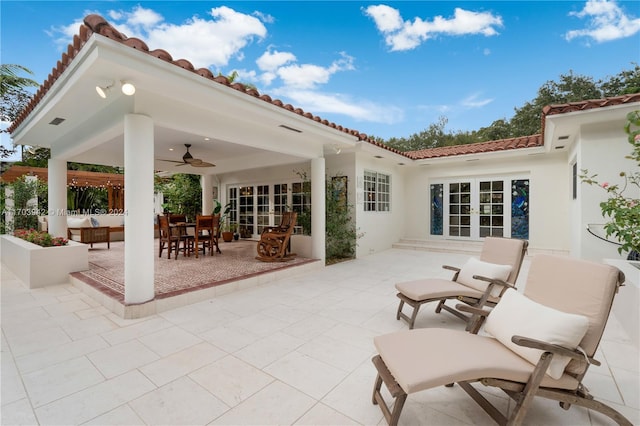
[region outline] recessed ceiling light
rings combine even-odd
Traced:
[[[205,141],[209,141],[212,140],[208,137],[205,137],[204,139]]]
[[[121,89],[122,93],[128,96],[131,96],[135,94],[136,90],[135,86],[131,83],[130,82],[122,81],[121,84],[122,84]]]
[[[169,151],[174,151],[174,148],[169,148]]]

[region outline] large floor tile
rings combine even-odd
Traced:
[[[27,373],[22,376],[29,397],[33,406],[38,407],[101,382],[105,380],[101,373],[98,371],[88,359],[83,357],[73,359],[42,369]]]
[[[140,371],[158,386],[161,386],[208,365],[225,356],[227,353],[219,349],[208,343],[204,342],[165,357],[139,368]]]
[[[116,408],[85,423],[82,425],[101,426],[117,426],[126,425],[131,426],[144,424],[144,422],[127,403]]]
[[[138,338],[138,340],[157,354],[163,357],[180,351],[194,345],[200,343],[202,339],[178,327],[170,327]]]
[[[39,424],[52,424],[61,425],[80,424],[106,413],[157,388],[138,371],[131,371],[107,381],[35,409]]]
[[[254,394],[275,380],[272,376],[266,374],[259,369],[233,356],[227,356],[190,374],[189,377],[206,389],[230,407],[234,407]]]
[[[302,345],[304,341],[280,332],[278,332],[263,338],[235,352],[234,355],[258,368],[262,368],[281,358],[290,352]]]
[[[225,425],[285,425],[292,424],[312,407],[315,403],[314,399],[295,389],[278,381],[275,381],[252,396],[239,404],[215,420],[212,424]]]
[[[315,359],[307,355],[297,352],[292,352],[265,368],[264,371],[272,375],[281,381],[319,400],[330,391],[341,381],[346,377],[347,372]]]
[[[144,420],[145,424],[154,425],[206,425],[230,408],[203,388],[187,377],[182,377],[128,403],[138,416]]]
[[[105,377],[110,378],[117,376],[121,374],[153,362],[160,358],[157,354],[138,341],[131,341],[94,352],[88,356],[91,361],[101,372]]]

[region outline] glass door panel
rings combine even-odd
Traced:
[[[471,186],[470,182],[449,183],[449,236],[456,237],[471,237]]]
[[[273,188],[273,204],[274,208],[273,211],[273,221],[272,225],[276,226],[280,224],[282,220],[282,215],[286,210],[288,203],[288,186],[285,182],[285,184],[275,184]]]
[[[482,238],[490,236],[504,236],[504,220],[503,216],[504,210],[504,180],[497,180],[495,181],[482,181],[478,182],[478,195],[479,203],[478,207],[479,217],[479,237]]]
[[[269,189],[269,185],[261,185],[256,187],[257,195],[257,207],[256,211],[257,219],[257,234],[261,234],[264,228],[270,226],[270,210]]]
[[[250,235],[254,234],[254,186],[245,186],[239,188],[238,213],[238,217],[239,231],[242,236]]]

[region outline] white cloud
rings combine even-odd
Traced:
[[[296,57],[293,53],[287,52],[271,51],[267,50],[263,55],[256,60],[256,63],[261,70],[271,72],[276,70],[280,67],[288,63],[296,61]]]
[[[367,100],[356,100],[341,94],[333,94],[321,93],[316,91],[300,90],[288,87],[277,90],[275,94],[286,97],[292,100],[295,105],[300,107],[304,110],[319,115],[330,113],[346,115],[358,121],[391,124],[398,123],[404,119],[403,111],[399,108],[386,104],[377,104]]]
[[[385,41],[392,51],[412,50],[425,41],[438,35],[450,35],[455,36],[473,34],[480,34],[486,36],[498,35],[496,28],[503,26],[502,18],[487,12],[477,12],[456,8],[453,17],[448,19],[441,16],[434,17],[432,21],[423,20],[419,17],[414,18],[413,21],[404,21],[397,10],[385,5],[379,5],[366,8],[363,12],[373,19],[377,28],[385,37]]]
[[[483,107],[491,103],[494,99],[492,98],[480,99],[480,93],[474,93],[464,99],[460,103],[461,105],[468,108],[478,108]]]
[[[258,79],[268,85],[274,83],[278,77],[283,86],[301,89],[313,89],[320,85],[328,83],[332,75],[338,72],[355,69],[353,63],[354,59],[350,56],[343,52],[340,53],[340,58],[334,61],[328,66],[323,66],[312,64],[300,64],[296,63],[296,57],[293,53],[267,50],[256,62],[258,66],[265,73]]]
[[[244,48],[252,42],[265,39],[267,35],[266,23],[276,22],[274,18],[259,12],[249,15],[240,13],[224,6],[210,9],[209,17],[194,16],[185,22],[175,24],[166,22],[163,16],[153,10],[137,6],[129,11],[113,10],[107,12],[109,22],[119,31],[129,37],[136,37],[145,41],[151,50],[159,48],[167,51],[176,59],[187,58],[195,67],[222,68],[229,64],[232,58],[242,59]],[[354,58],[343,52],[339,52],[339,57],[327,65],[308,63],[299,63],[295,54],[288,51],[280,51],[270,46],[256,61],[257,70],[239,68],[239,81],[249,82],[268,87],[268,91],[259,90],[272,96],[281,96],[289,102],[314,114],[328,113],[345,115],[360,121],[394,123],[403,119],[403,111],[393,106],[377,104],[369,101],[352,99],[347,95],[322,93],[322,86],[330,82],[331,76],[343,71],[355,70]],[[70,25],[52,29],[51,36],[64,41],[63,49],[78,31],[81,20]],[[381,6],[379,16],[383,16],[385,7],[389,13],[389,26],[383,28],[391,28],[394,12],[397,18],[396,23],[402,23],[398,13],[386,6]],[[86,12],[99,14],[105,12]]]
[[[583,29],[567,31],[564,38],[568,41],[578,37],[584,37],[591,38],[597,42],[605,42],[628,37],[640,32],[640,18],[626,15],[622,9],[617,5],[615,1],[603,0],[588,0],[585,5],[582,11],[570,13],[570,16],[574,16],[588,19],[587,27]]]
[[[383,33],[396,31],[402,28],[403,21],[398,10],[385,5],[368,6],[364,11],[364,13],[374,19],[377,29]]]
[[[258,17],[237,12],[226,6],[213,8],[208,12],[209,18],[202,18],[195,16],[181,24],[172,24],[164,22],[163,16],[152,10],[137,5],[130,12],[112,10],[107,13],[111,24],[119,31],[129,37],[136,37],[145,41],[150,49],[162,48],[170,53],[174,59],[187,59],[196,67],[222,67],[227,65],[231,58],[243,59],[243,48],[255,40],[260,40],[266,38],[267,30],[260,18],[273,19],[265,15],[257,13]],[[63,49],[78,31],[81,19],[69,25],[54,28],[48,33],[53,37],[57,37]],[[86,12],[86,14],[99,12]]]

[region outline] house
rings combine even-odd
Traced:
[[[196,173],[202,176],[203,211],[211,211],[214,197],[234,202],[233,218],[252,235],[258,235],[262,227],[275,224],[284,208],[311,208],[312,222],[307,255],[324,260],[325,211],[324,188],[326,177],[346,177],[348,203],[355,205],[355,224],[364,235],[358,242],[357,257],[383,250],[402,239],[476,241],[487,235],[516,236],[530,240],[530,252],[561,253],[590,259],[617,256],[615,247],[588,234],[586,224],[602,223],[598,203],[604,194],[580,184],[578,175],[581,168],[611,178],[612,184],[619,172],[636,166],[623,158],[630,152],[623,129],[626,113],[640,108],[640,94],[547,107],[542,115],[544,133],[527,137],[403,153],[380,144],[356,130],[348,129],[219,76],[215,77],[208,69],[195,69],[187,59],[176,59],[162,49],[151,50],[142,40],[125,37],[100,16],[90,15],[34,98],[9,129],[15,143],[52,148],[49,163],[49,209],[65,209],[66,161],[123,166],[125,170],[125,303],[135,304],[153,300],[153,177],[156,170]],[[49,230],[56,235],[66,235],[65,217],[49,217]],[[304,196],[304,176],[311,182],[311,200]],[[188,150],[191,161],[180,161]]]

